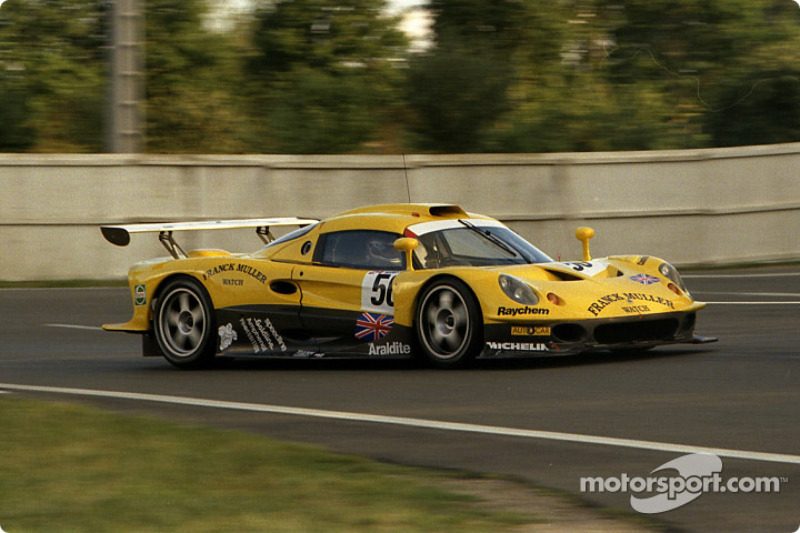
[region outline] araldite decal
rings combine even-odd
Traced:
[[[396,341],[382,345],[373,343],[369,343],[369,355],[406,355],[411,353],[411,346],[407,344]]]

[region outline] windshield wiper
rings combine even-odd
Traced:
[[[488,231],[484,231],[467,221],[462,219],[457,219],[461,224],[485,238],[514,257],[522,257],[522,255],[502,240],[495,235]]]

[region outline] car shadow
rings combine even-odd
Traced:
[[[295,358],[273,359],[253,357],[219,358],[207,371],[333,371],[395,371],[465,372],[486,371],[511,371],[523,369],[574,367],[590,365],[602,365],[641,361],[687,357],[703,353],[708,353],[708,349],[665,349],[660,350],[624,352],[601,352],[564,356],[549,356],[524,358],[480,359],[463,368],[448,369],[436,368],[416,359],[403,360],[393,359],[353,359],[337,358],[301,359]],[[149,367],[152,370],[176,370],[167,364]]]

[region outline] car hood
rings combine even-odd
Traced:
[[[628,270],[632,272],[641,270],[634,268],[631,264],[624,261],[602,258],[587,262],[577,261],[540,263],[524,265],[512,265],[491,267],[487,270],[514,275],[529,282],[548,281],[574,282],[593,279],[597,280],[618,277]]]
[[[620,317],[635,315],[689,311],[702,308],[706,305],[694,301],[689,293],[680,289],[658,271],[658,265],[664,262],[656,258],[641,264],[624,257],[594,259],[587,262],[557,262],[497,267],[486,269],[497,275],[506,274],[514,276],[530,284],[538,294],[540,300],[538,307],[548,310],[539,314],[548,318],[582,318],[586,319]],[[504,295],[499,300],[495,300],[483,311],[491,318],[507,319],[510,313],[507,308],[520,307]],[[521,318],[525,313],[519,312]]]

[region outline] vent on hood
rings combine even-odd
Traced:
[[[557,278],[558,281],[582,281],[585,279],[568,273],[556,270],[545,269],[548,273]]]
[[[582,281],[586,279],[585,277],[580,277],[577,275],[559,270],[551,269],[545,267],[545,270],[559,281]],[[605,275],[597,274],[595,278],[611,278],[624,276],[623,272],[613,266],[609,266],[605,272]]]

